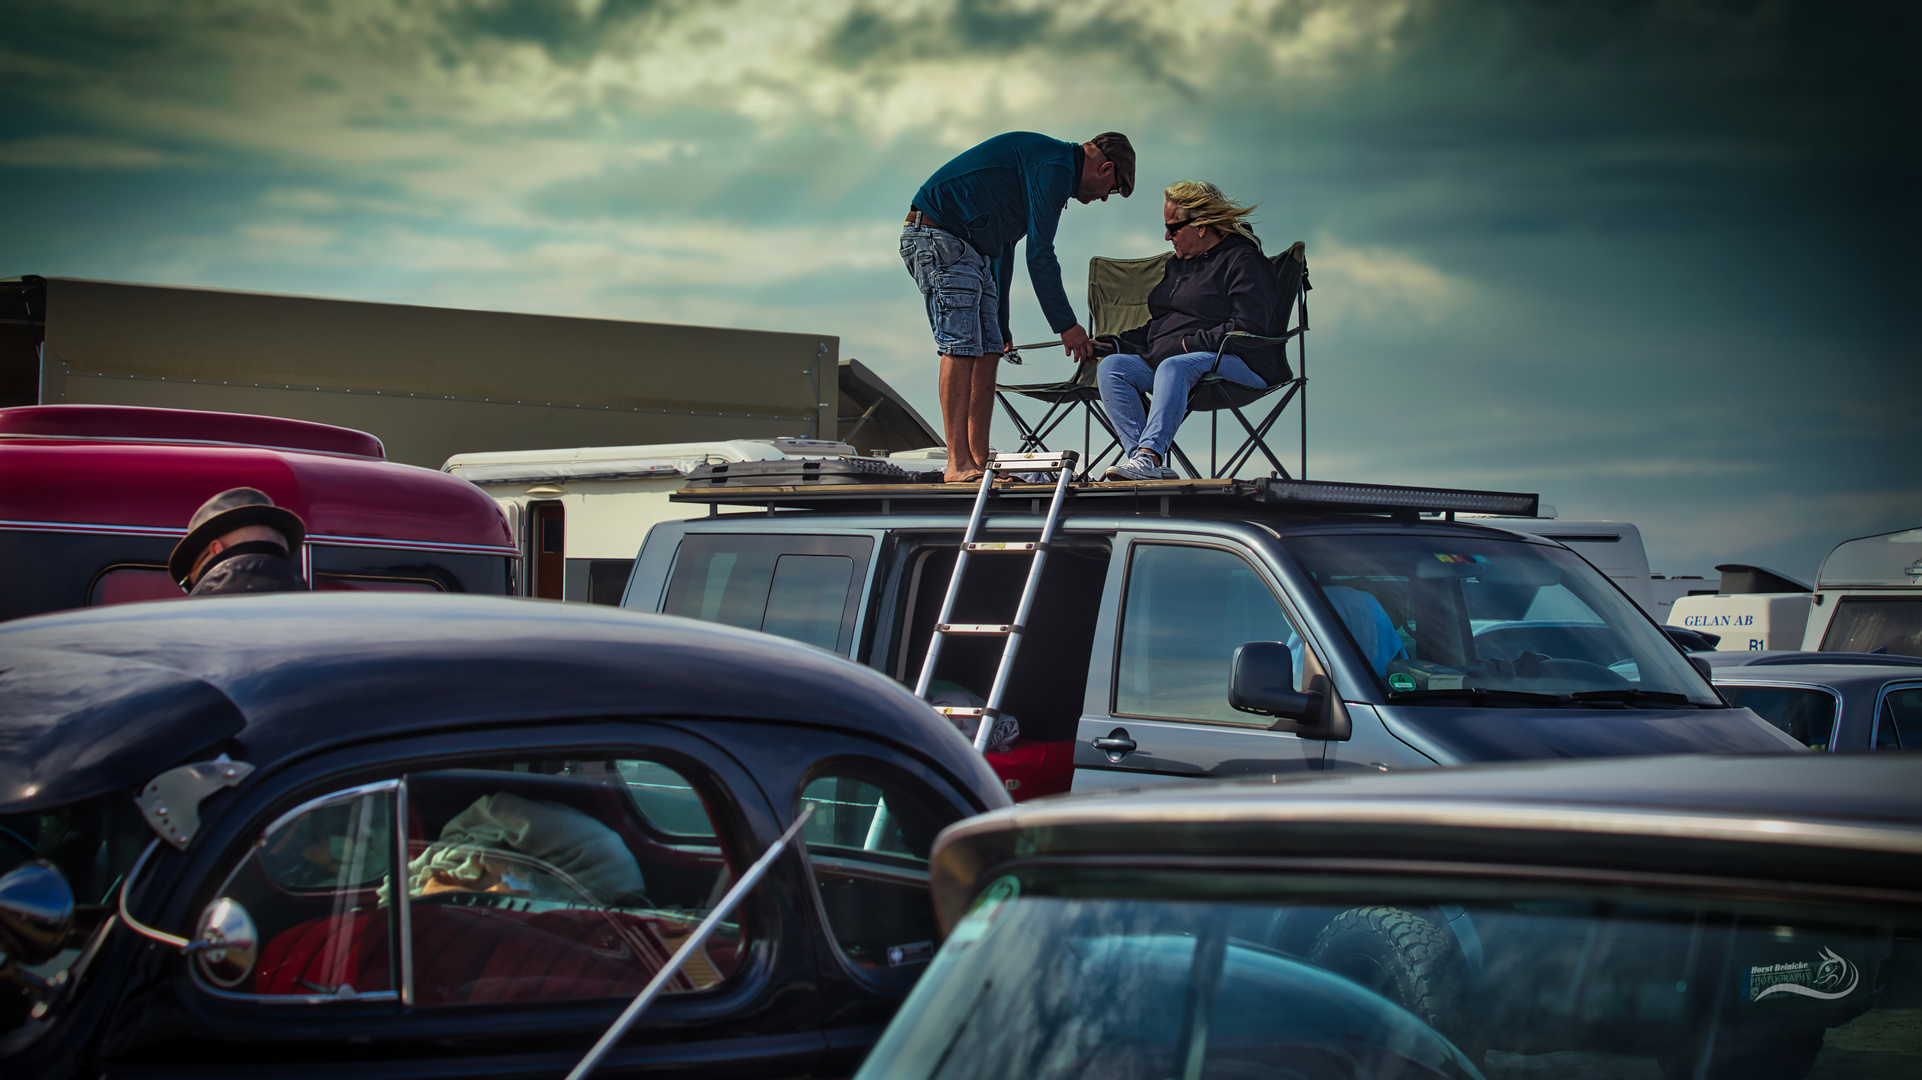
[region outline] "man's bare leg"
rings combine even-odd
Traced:
[[[977,358],[942,354],[940,358],[938,392],[948,453],[943,479],[952,482],[959,481],[980,471],[982,466],[973,457],[969,433],[972,410],[973,371]]]
[[[985,468],[991,459],[990,438],[995,400],[996,373],[1000,356],[988,353],[976,359],[972,365],[968,417],[967,436],[970,453],[977,471]]]

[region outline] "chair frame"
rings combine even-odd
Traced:
[[[1117,462],[1123,459],[1119,435],[1107,414],[1094,379],[1096,360],[1079,363],[1075,376],[1060,383],[1021,388],[1025,395],[1050,401],[1039,420],[1029,423],[1009,401],[1009,390],[997,386],[996,399],[1021,436],[1017,453],[1052,452],[1045,442],[1071,417],[1077,404],[1084,409],[1084,446],[1081,459],[1085,466],[1077,478],[1086,479],[1096,475],[1096,468],[1104,467],[1111,452]],[[1092,428],[1097,422],[1109,438],[1099,455],[1092,453]],[[1017,347],[1016,352],[1023,348],[1039,348],[1059,342]]]

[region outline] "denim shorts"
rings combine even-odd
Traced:
[[[964,241],[946,231],[923,225],[905,226],[900,243],[901,256],[923,295],[939,354],[968,357],[1002,353],[1004,343],[999,330],[999,295],[996,280],[988,260]]]

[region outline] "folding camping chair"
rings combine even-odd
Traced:
[[[1295,326],[1272,338],[1239,331],[1230,332],[1217,354],[1216,363],[1224,353],[1233,354],[1243,347],[1275,346],[1281,350],[1281,373],[1277,381],[1263,388],[1246,387],[1212,374],[1204,375],[1189,394],[1188,413],[1210,412],[1209,477],[1232,477],[1259,450],[1280,478],[1291,476],[1264,441],[1290,402],[1300,400],[1300,479],[1306,476],[1306,386],[1305,333],[1309,327],[1305,293],[1310,290],[1304,244],[1298,241],[1269,261],[1275,268],[1279,289],[1277,310],[1285,327],[1292,309]],[[1218,466],[1218,425],[1220,410],[1229,410],[1244,428],[1245,438],[1228,457],[1225,467]],[[1258,425],[1250,423],[1242,408],[1282,390],[1281,398]],[[1202,476],[1176,441],[1171,441],[1170,454],[1193,479]],[[1296,342],[1299,371],[1290,368],[1285,345],[1291,338]]]
[[[1081,458],[1084,477],[1098,477],[1111,452],[1117,462],[1128,456],[1103,406],[1096,380],[1097,360],[1079,363],[1070,379],[1053,383],[997,386],[997,399],[1020,433],[1020,452],[1051,452],[1045,441],[1079,410],[1083,412],[1084,446]],[[1090,260],[1088,296],[1092,337],[1114,334],[1145,324],[1149,319],[1147,300],[1150,292],[1161,281],[1171,252],[1148,258],[1127,260],[1096,257]],[[1009,395],[1040,401],[1048,406],[1039,419],[1031,424],[1014,408]],[[1107,446],[1098,455],[1092,452],[1092,428],[1097,422],[1108,436]],[[1039,348],[1059,341],[1016,348]]]
[[[1216,357],[1244,346],[1279,346],[1283,351],[1281,379],[1263,388],[1244,387],[1212,374],[1204,376],[1190,393],[1187,412],[1209,411],[1211,434],[1208,476],[1232,476],[1259,450],[1280,477],[1291,476],[1264,440],[1287,407],[1299,399],[1301,416],[1301,472],[1305,476],[1306,416],[1305,332],[1308,328],[1305,294],[1309,288],[1304,244],[1298,241],[1272,259],[1280,286],[1277,308],[1285,325],[1292,312],[1296,325],[1273,338],[1233,331]],[[1045,442],[1079,408],[1084,410],[1084,477],[1096,477],[1112,452],[1117,462],[1125,459],[1133,448],[1124,447],[1102,404],[1096,380],[1097,361],[1081,362],[1070,379],[1057,383],[997,386],[997,398],[1021,434],[1021,452],[1050,452]],[[1090,260],[1089,305],[1092,336],[1098,337],[1139,327],[1149,321],[1148,296],[1161,281],[1171,252],[1149,258],[1124,260],[1096,257]],[[1229,410],[1244,427],[1245,437],[1220,467],[1218,419],[1220,411]],[[1013,407],[1010,395],[1046,402],[1047,410],[1032,425]],[[1242,409],[1279,391],[1283,395],[1258,425],[1251,423]],[[1178,444],[1171,443],[1169,457],[1195,479],[1202,475]],[[1098,422],[1110,438],[1103,452],[1092,454],[1092,425]],[[1290,367],[1286,355],[1286,342],[1296,340],[1299,370]]]

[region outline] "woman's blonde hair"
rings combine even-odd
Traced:
[[[1232,231],[1260,244],[1250,226],[1249,217],[1257,209],[1256,205],[1241,205],[1227,198],[1217,186],[1206,182],[1185,180],[1172,183],[1164,189],[1164,198],[1185,212],[1184,221],[1197,226],[1212,227],[1224,233]]]

